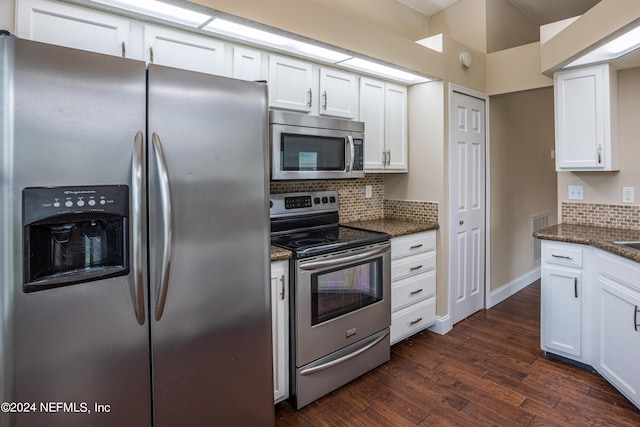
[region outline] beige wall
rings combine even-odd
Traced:
[[[528,273],[536,266],[532,261],[531,217],[549,212],[549,225],[557,223],[555,160],[551,158],[551,152],[554,148],[554,137],[553,88],[535,90],[490,97],[490,165],[491,221],[490,225],[491,241],[491,291],[495,290]]]
[[[568,200],[568,185],[584,185],[584,202],[612,204],[622,204],[622,186],[635,186],[635,204],[640,204],[640,145],[639,141],[640,129],[640,74],[640,68],[618,71],[618,122],[620,161],[620,172],[558,172],[558,206],[563,201]]]
[[[0,29],[8,30],[15,33],[15,18],[14,20],[15,12],[15,2],[11,0],[0,0]]]
[[[546,76],[540,73],[540,42],[535,42],[530,44],[516,47],[488,54],[487,57],[487,73],[486,94],[493,95],[516,92],[524,90],[553,86],[553,79]]]
[[[394,0],[309,0],[315,3],[334,10],[342,14],[358,19],[362,19],[380,27],[401,35],[413,41],[422,39],[430,35],[429,28],[429,19],[416,11]]]
[[[532,21],[521,12],[505,0],[486,0],[486,42],[487,52],[489,53],[537,42],[540,37],[539,26]]]
[[[437,232],[437,303],[437,316],[445,316],[448,312],[448,249],[448,206],[445,202],[445,184],[444,179],[447,161],[445,157],[445,125],[445,84],[441,81],[411,86],[408,91],[408,106],[409,174],[385,174],[384,179],[384,197],[388,199],[430,201],[437,202],[440,228]]]
[[[246,0],[241,2],[234,0],[193,0],[194,3],[303,36],[334,46],[387,62],[414,71],[439,78],[447,77],[458,84],[478,90],[484,90],[485,78],[485,66],[472,67],[464,73],[449,75],[457,67],[459,51],[470,49],[465,46],[461,46],[459,42],[445,39],[445,49],[442,54],[415,43],[415,40],[381,27],[363,17],[359,18],[341,13],[339,9],[332,9],[336,2],[332,0],[326,4],[317,0]],[[484,58],[478,58],[479,64],[484,64]],[[370,7],[378,7],[377,2]]]
[[[433,35],[441,33],[470,47],[481,52],[487,52],[486,33],[486,0],[458,0],[456,3],[431,17],[430,26],[431,34]]]

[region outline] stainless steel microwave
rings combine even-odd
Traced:
[[[272,110],[269,119],[271,150],[271,180],[346,179],[359,178],[364,177],[364,123],[350,120],[313,116],[306,114]]]

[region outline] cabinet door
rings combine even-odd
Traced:
[[[289,335],[288,326],[289,322],[288,295],[288,262],[282,262],[272,263],[271,272],[272,312],[273,367],[274,389],[274,403],[287,399],[289,395],[289,348],[288,343]]]
[[[388,153],[386,169],[389,170],[406,172],[408,170],[407,157],[407,92],[406,87],[386,83],[385,99],[385,140]]]
[[[582,353],[582,273],[568,269],[545,267],[543,269],[541,293],[541,344],[544,350],[563,355],[568,355],[580,358]]]
[[[239,46],[233,46],[233,72],[232,76],[235,78],[250,81],[267,80],[266,74],[263,74],[262,67],[262,52],[258,50]]]
[[[640,371],[637,367],[640,353],[640,315],[638,311],[640,307],[640,294],[635,293],[607,278],[599,277],[598,286],[600,290],[599,306],[599,338],[598,371],[627,397],[635,403],[640,405]]]
[[[615,130],[610,123],[616,88],[612,86],[616,79],[615,69],[611,71],[608,64],[601,64],[556,73],[554,77],[555,82],[556,142],[557,170],[617,170],[617,151],[612,145],[615,140]]]
[[[151,25],[145,25],[145,60],[150,63],[210,74],[224,75],[224,43],[208,37],[163,27]]]
[[[356,87],[356,77],[355,75],[331,69],[320,68],[320,104],[319,111],[320,115],[325,115],[352,119],[356,117],[357,94]]]
[[[130,22],[126,19],[84,8],[62,3],[43,0],[26,0],[17,2],[16,20],[16,30],[18,36],[26,39],[105,54],[126,57],[130,57],[127,53],[127,46],[130,36]]]
[[[304,112],[310,112],[313,103],[312,72],[312,64],[310,63],[280,56],[274,55],[270,55],[269,64],[269,104],[271,107],[280,108]]]
[[[360,111],[359,120],[365,123],[365,141],[364,145],[365,161],[364,167],[366,171],[377,171],[384,170],[385,150],[385,83],[377,80],[362,77],[360,80]]]

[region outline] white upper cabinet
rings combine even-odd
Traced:
[[[131,57],[129,48],[130,32],[130,21],[124,18],[99,12],[92,10],[63,3],[43,0],[22,0],[17,2],[16,23],[16,31],[18,36],[26,39],[116,56]]]
[[[407,91],[405,87],[373,79],[361,77],[360,82],[360,110],[359,119],[365,123],[365,171],[388,172],[404,172],[408,171],[407,154]]]
[[[269,92],[269,103],[270,107],[280,108],[304,112],[311,112],[314,99],[312,64],[308,62],[286,57],[275,55],[270,55],[269,62],[269,78],[268,82]]]
[[[618,151],[616,118],[617,106],[617,71],[608,64],[600,64],[556,72],[554,76],[555,89],[556,171],[611,171],[618,170]]]
[[[319,114],[324,115],[344,118],[353,119],[357,116],[356,111],[358,102],[357,95],[357,79],[355,75],[337,70],[326,68],[320,68],[320,81]]]
[[[267,76],[262,66],[262,52],[258,50],[239,46],[233,46],[233,66],[232,77],[239,79],[251,81],[267,80]]]
[[[150,63],[216,75],[225,75],[225,57],[224,52],[225,46],[223,42],[208,37],[164,27],[152,25],[145,25],[144,43],[145,47],[145,60]]]

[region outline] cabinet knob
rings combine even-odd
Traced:
[[[459,222],[459,226],[460,224],[462,226],[464,223],[463,219],[462,221],[461,219]]]

